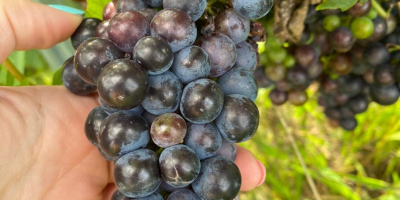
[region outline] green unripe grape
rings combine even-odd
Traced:
[[[284,66],[289,68],[295,65],[296,62],[294,57],[291,55],[287,55],[283,62],[283,64]]]
[[[373,33],[374,29],[374,25],[371,19],[370,19],[366,17],[362,17],[358,18],[355,18],[352,22],[350,27],[351,29],[351,31],[355,38],[360,39],[365,39],[367,38]]]
[[[279,64],[283,62],[287,55],[287,53],[285,49],[281,48],[278,48],[271,50],[267,52],[268,54],[268,56],[269,60],[273,62],[274,63]]]
[[[335,15],[329,15],[324,18],[322,23],[323,27],[326,31],[331,32],[340,26],[340,20],[339,16]]]
[[[281,47],[282,45],[282,43],[279,38],[275,37],[272,37],[268,38],[266,43],[265,46],[266,44],[266,49],[277,49]]]
[[[365,17],[369,18],[370,19],[375,19],[378,15],[377,11],[374,9],[372,7]]]

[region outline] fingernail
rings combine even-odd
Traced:
[[[58,5],[50,4],[51,5],[47,5],[49,6],[56,9],[69,13],[79,15],[83,15],[85,12],[81,10],[67,6],[62,5]]]
[[[262,178],[257,186],[259,186],[263,184],[265,180],[266,176],[266,171],[265,167],[261,162],[257,160],[257,162],[259,166],[262,170],[263,171],[263,175]]]

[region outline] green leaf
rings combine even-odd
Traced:
[[[29,78],[25,78],[24,80],[20,82],[18,86],[26,86],[30,85],[30,79]]]
[[[366,0],[360,0],[360,1],[362,4],[368,1]]]
[[[102,13],[104,8],[106,4],[110,2],[110,0],[87,0],[87,9],[85,13],[85,17],[90,17],[95,18],[102,19]]]
[[[340,9],[343,11],[345,11],[352,7],[356,2],[357,4],[357,0],[327,0],[317,6],[316,9],[317,10],[335,9]]]
[[[54,74],[52,81],[52,85],[61,85],[63,84],[62,79],[62,73],[61,75],[62,69],[64,67],[60,67]]]

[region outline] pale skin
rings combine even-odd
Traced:
[[[0,199],[36,199],[40,200],[53,199],[69,199],[82,200],[109,199],[115,190],[112,174],[112,164],[101,157],[100,153],[86,138],[83,130],[85,120],[89,112],[95,107],[99,105],[97,97],[93,95],[85,97],[74,95],[61,86],[32,86],[30,87],[0,87]],[[13,50],[21,50],[49,48],[57,43],[66,39],[70,36],[82,20],[80,16],[73,15],[60,11],[26,0],[0,0],[0,30],[4,30],[0,36],[0,62],[4,61]],[[236,161],[242,175],[242,191],[249,191],[263,182],[265,175],[265,170],[262,164],[246,149],[238,147],[238,157]]]

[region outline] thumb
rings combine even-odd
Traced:
[[[242,184],[240,190],[243,191],[249,191],[260,185],[264,182],[266,175],[266,173],[264,165],[254,157],[254,155],[248,150],[242,147],[237,145],[237,157],[235,162],[239,169],[241,173],[242,179]]]
[[[62,41],[68,39],[76,29],[82,20],[82,16],[70,14],[29,0],[7,0],[0,3],[0,30],[2,30],[0,38],[0,44],[2,44],[2,48],[0,48],[0,62],[4,61],[12,52],[14,50],[44,49],[49,48]]]

